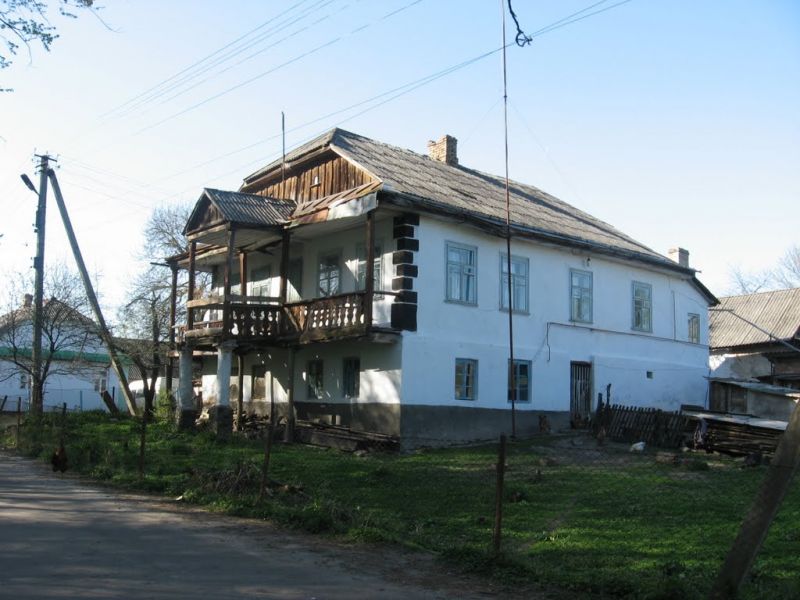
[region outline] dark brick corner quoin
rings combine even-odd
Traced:
[[[417,331],[417,292],[413,291],[414,287],[414,281],[418,275],[418,267],[414,263],[414,253],[419,250],[419,241],[415,236],[415,227],[419,225],[419,215],[412,213],[405,213],[393,218],[393,237],[395,241],[395,250],[392,257],[392,262],[394,269],[392,284],[393,291],[398,292],[391,308],[391,326],[397,330]]]

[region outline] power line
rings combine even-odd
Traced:
[[[303,123],[288,130],[289,133],[306,128],[311,125],[336,115],[341,114],[384,98],[384,100],[375,103],[358,112],[338,121],[334,126],[343,124],[351,120],[447,75],[465,68],[501,51],[503,46],[483,53],[434,73],[358,102]],[[165,181],[199,168],[203,167],[280,137],[280,133],[266,138],[203,162],[158,180],[154,183]],[[625,0],[604,9],[569,22],[564,21],[601,3],[592,5],[533,33],[530,37],[537,37],[571,23],[626,3],[631,0]],[[277,159],[280,154],[276,154],[249,161],[235,169],[208,179],[209,183],[241,171],[250,165],[261,164]],[[194,185],[181,191],[169,194],[165,197],[157,200],[162,202],[197,189],[198,185]],[[130,192],[116,196],[106,195],[111,198],[120,199],[140,191],[132,190]],[[302,140],[298,144],[307,142],[324,132],[327,128]],[[101,224],[114,221],[117,217],[94,223]],[[144,184],[143,189],[153,187],[154,184]],[[409,7],[423,0],[417,0],[405,7]],[[137,211],[129,211],[123,214],[130,214]],[[552,26],[559,23],[559,27]],[[149,208],[143,205],[138,206]]]
[[[210,102],[252,83],[323,49],[333,45],[352,35],[357,31],[361,31],[403,11],[404,10],[421,2],[424,0],[415,0],[402,7],[385,15],[361,28],[352,31],[344,35],[338,36],[318,46],[280,64],[241,82],[218,93],[204,99],[155,123],[145,127],[135,132],[134,135],[138,135],[162,124],[196,109]]]
[[[116,116],[123,117],[132,114],[139,108],[151,103],[180,88],[184,83],[188,83],[224,63],[266,40],[284,29],[301,21],[306,18],[315,10],[331,4],[337,0],[318,0],[318,2],[310,7],[306,8],[304,13],[289,20],[276,25],[249,42],[215,59],[208,64],[186,74],[162,89],[156,90],[141,99]],[[312,26],[331,17],[330,13],[309,26],[303,27],[230,66],[207,77],[160,102],[162,104],[170,101],[229,70],[308,29]],[[338,11],[343,11],[349,4]]]
[[[107,116],[126,106],[145,95],[159,88],[225,50],[235,44],[270,24],[270,23],[293,10],[297,7],[307,2],[309,0],[301,0],[274,17],[271,18],[251,30],[199,60],[195,62],[178,72],[118,106],[102,114],[101,117]]]

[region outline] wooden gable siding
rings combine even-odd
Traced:
[[[374,180],[372,176],[340,156],[330,154],[287,171],[285,181],[281,182],[280,167],[269,176],[244,187],[243,191],[269,197],[294,201],[300,203],[306,202],[351,189]],[[314,185],[315,178],[319,183]]]
[[[219,223],[223,220],[222,214],[207,198],[203,198],[201,205],[197,207],[195,216],[188,224],[187,229],[187,233],[198,231]]]

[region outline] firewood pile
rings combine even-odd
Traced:
[[[744,422],[738,422],[728,419],[721,419],[693,417],[698,429],[695,439],[695,447],[710,452],[714,451],[734,456],[746,456],[759,454],[764,457],[773,457],[783,430],[759,426]],[[700,432],[705,422],[705,433]]]

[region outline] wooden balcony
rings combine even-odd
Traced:
[[[362,291],[281,305],[278,298],[231,296],[227,302],[220,296],[187,301],[187,309],[192,312],[191,324],[178,329],[178,342],[192,341],[217,343],[228,340],[245,342],[300,343],[348,338],[366,334],[373,324],[365,322],[366,313],[365,309],[366,293]]]

